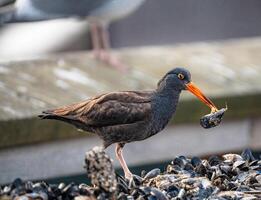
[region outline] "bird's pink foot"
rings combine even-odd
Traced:
[[[123,169],[124,170],[124,175],[126,179],[131,180],[133,179],[133,174],[129,171],[129,169],[127,169],[127,170],[126,169]],[[126,171],[125,171],[126,170]]]

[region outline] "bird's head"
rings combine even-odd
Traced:
[[[189,91],[202,101],[204,103],[211,108],[211,111],[214,112],[218,110],[217,108],[211,100],[204,95],[201,91],[191,80],[191,75],[189,71],[183,68],[175,68],[167,73],[158,83],[158,87],[164,87],[164,85],[168,85],[168,88],[181,91],[182,90],[187,90]]]

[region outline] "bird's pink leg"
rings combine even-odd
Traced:
[[[123,153],[122,153],[124,145],[123,143],[117,143],[116,146],[115,150],[116,156],[120,163],[124,171],[125,178],[128,178],[126,179],[131,180],[132,176],[133,176],[128,167],[123,157]]]

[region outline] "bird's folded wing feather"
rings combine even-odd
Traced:
[[[95,127],[134,123],[140,121],[145,120],[150,117],[151,111],[151,106],[150,102],[151,92],[134,92],[129,91],[125,92],[118,92],[105,94],[76,104],[74,104],[57,109],[44,112],[50,114],[51,114],[72,120],[76,120],[89,126]]]

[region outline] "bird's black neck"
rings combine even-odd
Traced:
[[[182,90],[176,90],[172,88],[163,87],[161,88],[159,87],[155,92],[154,96],[152,100],[152,105],[153,109],[152,118],[153,123],[152,128],[152,134],[155,134],[163,129],[167,124],[173,115],[175,113],[179,98],[181,91]]]
[[[169,88],[166,87],[162,88],[158,88],[155,93],[154,96],[153,100],[153,104],[158,107],[160,111],[161,109],[163,113],[167,116],[174,114],[175,110],[176,112],[176,107],[178,103],[179,98],[181,91],[182,90],[176,90],[172,88]],[[156,110],[158,110],[157,108]]]

